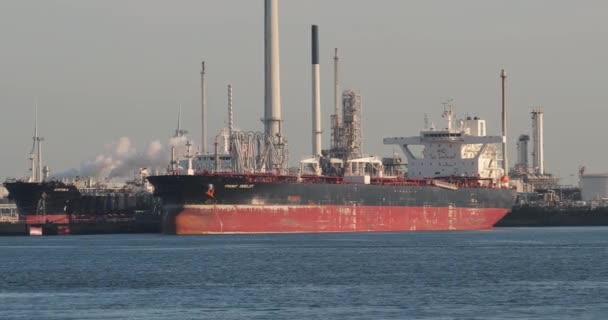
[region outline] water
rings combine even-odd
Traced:
[[[341,319],[607,319],[608,312],[608,228],[522,228],[475,232],[436,232],[372,234],[241,235],[186,237],[151,235],[73,236],[40,238],[0,237],[0,319]]]

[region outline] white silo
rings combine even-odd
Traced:
[[[608,199],[608,172],[603,174],[584,174],[580,176],[580,184],[582,200],[585,201]]]
[[[2,186],[0,186],[0,198],[4,198],[8,196],[8,192],[7,189]]]
[[[539,108],[537,108],[532,111],[532,134],[533,148],[532,155],[533,167],[536,174],[541,175],[545,175],[544,168],[544,134],[543,111]]]

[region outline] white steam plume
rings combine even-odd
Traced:
[[[186,137],[179,137],[171,138],[164,147],[160,140],[151,141],[143,151],[138,151],[128,137],[121,137],[116,141],[104,146],[104,152],[98,154],[95,158],[83,161],[78,169],[71,169],[64,172],[53,175],[55,179],[82,177],[92,177],[98,179],[111,178],[131,178],[142,168],[148,168],[151,173],[157,170],[163,173],[170,161],[171,147],[175,147],[177,156],[181,158],[187,151],[185,145],[186,141]]]

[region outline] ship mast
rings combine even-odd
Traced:
[[[29,155],[30,163],[30,169],[31,173],[30,180],[32,182],[40,182],[43,180],[42,171],[42,157],[41,142],[45,139],[39,136],[38,129],[38,105],[36,105],[35,110],[35,123],[33,141],[32,148]]]
[[[169,171],[171,171],[174,175],[178,170],[178,159],[176,158],[175,151],[175,145],[173,145],[179,141],[177,140],[175,141],[174,141],[171,147],[171,158],[170,167]],[[188,131],[181,128],[181,121],[182,107],[180,103],[177,121],[177,126],[175,131],[174,138],[179,138],[183,136],[188,133]]]

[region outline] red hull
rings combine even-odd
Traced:
[[[365,206],[295,206],[233,205],[188,205],[184,209],[173,213],[164,223],[177,234],[250,233],[303,233],[326,232],[380,232],[446,230],[469,230],[490,229],[510,210],[506,208],[482,208],[432,207]]]
[[[50,223],[57,224],[69,224],[69,219],[68,215],[64,214],[49,214],[45,215],[26,215],[26,223],[29,225],[37,225]]]

